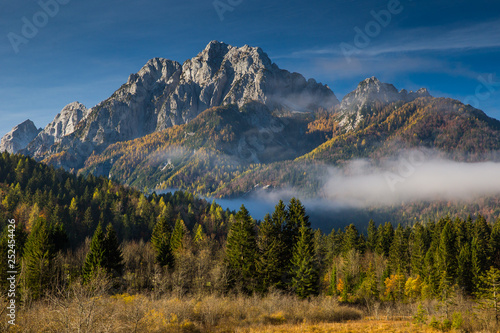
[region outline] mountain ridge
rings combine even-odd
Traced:
[[[302,75],[283,70],[273,63],[262,49],[248,46],[236,47],[221,42],[211,41],[199,54],[181,64],[175,61],[159,58],[150,59],[137,73],[130,75],[127,81],[107,99],[88,110],[71,132],[53,140],[50,135],[35,141],[25,152],[40,161],[55,155],[58,160],[57,165],[76,170],[82,167],[86,159],[93,153],[101,153],[109,144],[135,139],[151,133],[188,122],[210,107],[232,104],[236,104],[240,107],[250,101],[257,101],[266,105],[272,110],[279,109],[304,112],[312,112],[319,108],[332,108],[339,104],[335,94],[326,86],[312,79],[306,80]]]

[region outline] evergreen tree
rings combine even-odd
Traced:
[[[170,246],[173,252],[183,248],[183,244],[184,238],[187,232],[187,229],[184,223],[179,214],[179,216],[177,217],[175,225],[171,235]]]
[[[425,256],[425,267],[424,272],[425,279],[424,281],[427,287],[427,292],[426,296],[429,297],[437,295],[439,287],[440,277],[437,266],[436,253],[437,255],[437,245],[431,243],[431,245]]]
[[[287,208],[287,212],[283,215],[283,204],[281,201],[276,208],[277,212],[281,217],[286,216],[286,223],[284,226],[284,230],[285,244],[287,244],[289,251],[290,259],[291,259],[294,244],[297,242],[299,234],[299,229],[303,221],[308,225],[309,225],[308,217],[305,214],[305,208],[298,199],[292,198]]]
[[[441,276],[441,287],[444,284],[451,286],[454,284],[456,276],[457,261],[456,239],[452,220],[449,220],[446,224],[442,230],[440,240],[438,251],[438,263],[437,267]]]
[[[23,258],[23,266],[22,289],[30,294],[33,299],[36,299],[42,296],[43,291],[49,286],[52,266],[52,261],[54,257],[55,253],[53,245],[50,240],[50,236],[47,224],[44,218],[38,218],[27,239],[26,245]]]
[[[387,257],[389,256],[390,248],[391,247],[394,235],[394,229],[391,223],[387,221],[384,225],[380,225],[378,228],[377,233],[377,242],[376,251],[377,253],[385,255]]]
[[[493,226],[491,233],[490,239],[490,243],[489,247],[490,247],[491,262],[494,267],[500,269],[500,217]]]
[[[393,239],[389,252],[389,263],[392,271],[403,275],[407,274],[407,270],[409,257],[408,252],[408,244],[401,224],[398,224]]]
[[[373,220],[374,219],[370,219],[368,226],[367,239],[366,246],[367,244],[367,250],[374,252],[377,244],[377,228]]]
[[[278,242],[282,246],[277,248],[278,255],[279,257],[278,268],[280,272],[281,281],[277,286],[283,289],[285,281],[287,281],[287,276],[289,273],[290,268],[293,249],[293,245],[291,237],[291,233],[288,224],[288,213],[285,205],[282,200],[280,200],[273,213],[271,217],[271,221],[273,228],[277,234]]]
[[[317,295],[319,292],[319,274],[313,258],[314,254],[313,243],[313,236],[311,228],[306,223],[306,219],[302,219],[301,225],[299,229],[299,237],[294,249],[292,261],[292,269],[291,273],[292,277],[292,290],[301,298],[306,298],[312,295]]]
[[[104,268],[105,246],[105,235],[103,231],[100,223],[99,223],[93,235],[83,268],[83,277],[86,282],[90,281],[95,274],[96,274],[98,270]]]
[[[273,286],[278,286],[281,281],[282,274],[281,261],[281,252],[284,245],[281,239],[281,231],[273,223],[269,214],[267,214],[260,226],[259,231],[257,245],[258,243],[259,255],[256,261],[256,267],[258,278],[258,289],[263,293]]]
[[[472,268],[473,278],[473,282],[475,290],[478,290],[481,286],[481,277],[483,273],[487,270],[488,266],[489,254],[490,232],[490,228],[483,216],[479,215],[474,224],[474,232],[471,245]]]
[[[254,221],[251,217],[247,209],[242,205],[235,217],[234,221],[230,227],[227,238],[226,247],[226,261],[229,272],[229,286],[235,286],[236,284],[244,291],[249,293],[254,290],[255,280],[255,260],[257,252],[255,225]]]
[[[351,250],[359,251],[360,250],[360,246],[359,233],[357,229],[354,225],[355,224],[351,224],[345,227],[345,228],[343,240],[343,248],[342,252],[345,254],[349,252]]]
[[[424,277],[425,256],[427,251],[427,239],[426,230],[421,223],[416,223],[413,228],[413,232],[412,232],[410,237],[409,244],[411,256],[411,274],[415,276],[419,276]]]
[[[155,259],[157,263],[161,266],[166,266],[173,267],[174,262],[174,258],[172,252],[170,242],[172,231],[167,219],[165,217],[161,217],[156,224],[153,230],[152,234],[151,243],[155,252]]]
[[[457,265],[457,280],[458,284],[466,293],[470,294],[473,289],[473,277],[472,270],[471,251],[471,247],[469,243],[465,243],[461,248],[459,253]]]
[[[104,241],[104,254],[103,267],[109,272],[116,276],[120,276],[122,274],[123,266],[123,258],[122,253],[120,249],[120,244],[115,231],[111,223],[107,225]]]
[[[480,277],[481,282],[481,286],[476,294],[478,303],[482,309],[492,310],[495,316],[496,324],[498,325],[500,318],[500,270],[492,266],[492,267]]]

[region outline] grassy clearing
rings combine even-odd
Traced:
[[[429,327],[414,324],[408,321],[367,320],[361,320],[359,321],[349,321],[340,323],[300,324],[293,325],[287,324],[276,326],[264,326],[239,329],[235,332],[248,333],[318,333],[328,332],[351,333],[355,332],[372,333],[398,333],[402,332],[423,333],[433,333],[442,332]]]
[[[60,298],[38,302],[19,310],[17,324],[13,332],[210,332],[259,331],[268,327],[287,325],[288,326],[320,324],[362,319],[362,312],[354,308],[340,305],[331,297],[320,297],[304,301],[292,296],[275,294],[264,297],[225,297],[209,296],[198,298],[175,298],[165,297],[156,300],[142,295],[121,294],[113,296]]]

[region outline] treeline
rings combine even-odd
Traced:
[[[81,245],[84,239],[93,234],[100,221],[105,228],[109,222],[113,225],[120,240],[149,240],[154,226],[159,216],[168,216],[179,217],[190,229],[197,224],[203,224],[209,234],[219,237],[227,232],[225,226],[230,214],[217,205],[212,206],[205,200],[197,198],[192,194],[180,191],[163,195],[153,194],[147,197],[137,190],[120,185],[103,177],[79,176],[39,163],[28,157],[3,153],[0,158],[0,227],[4,228],[9,218],[24,223],[24,227],[29,232],[38,218],[42,217],[52,226],[64,229],[68,239],[67,245],[74,249]]]

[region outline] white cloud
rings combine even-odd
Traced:
[[[432,200],[470,200],[480,197],[500,194],[500,163],[492,162],[470,163],[463,163],[436,157],[427,157],[421,152],[404,153],[399,158],[386,161],[378,167],[374,167],[371,161],[362,160],[354,161],[343,170],[331,167],[329,176],[325,182],[324,192],[330,201],[348,206],[357,207],[366,207],[376,205],[396,205],[405,202],[410,202]]]

